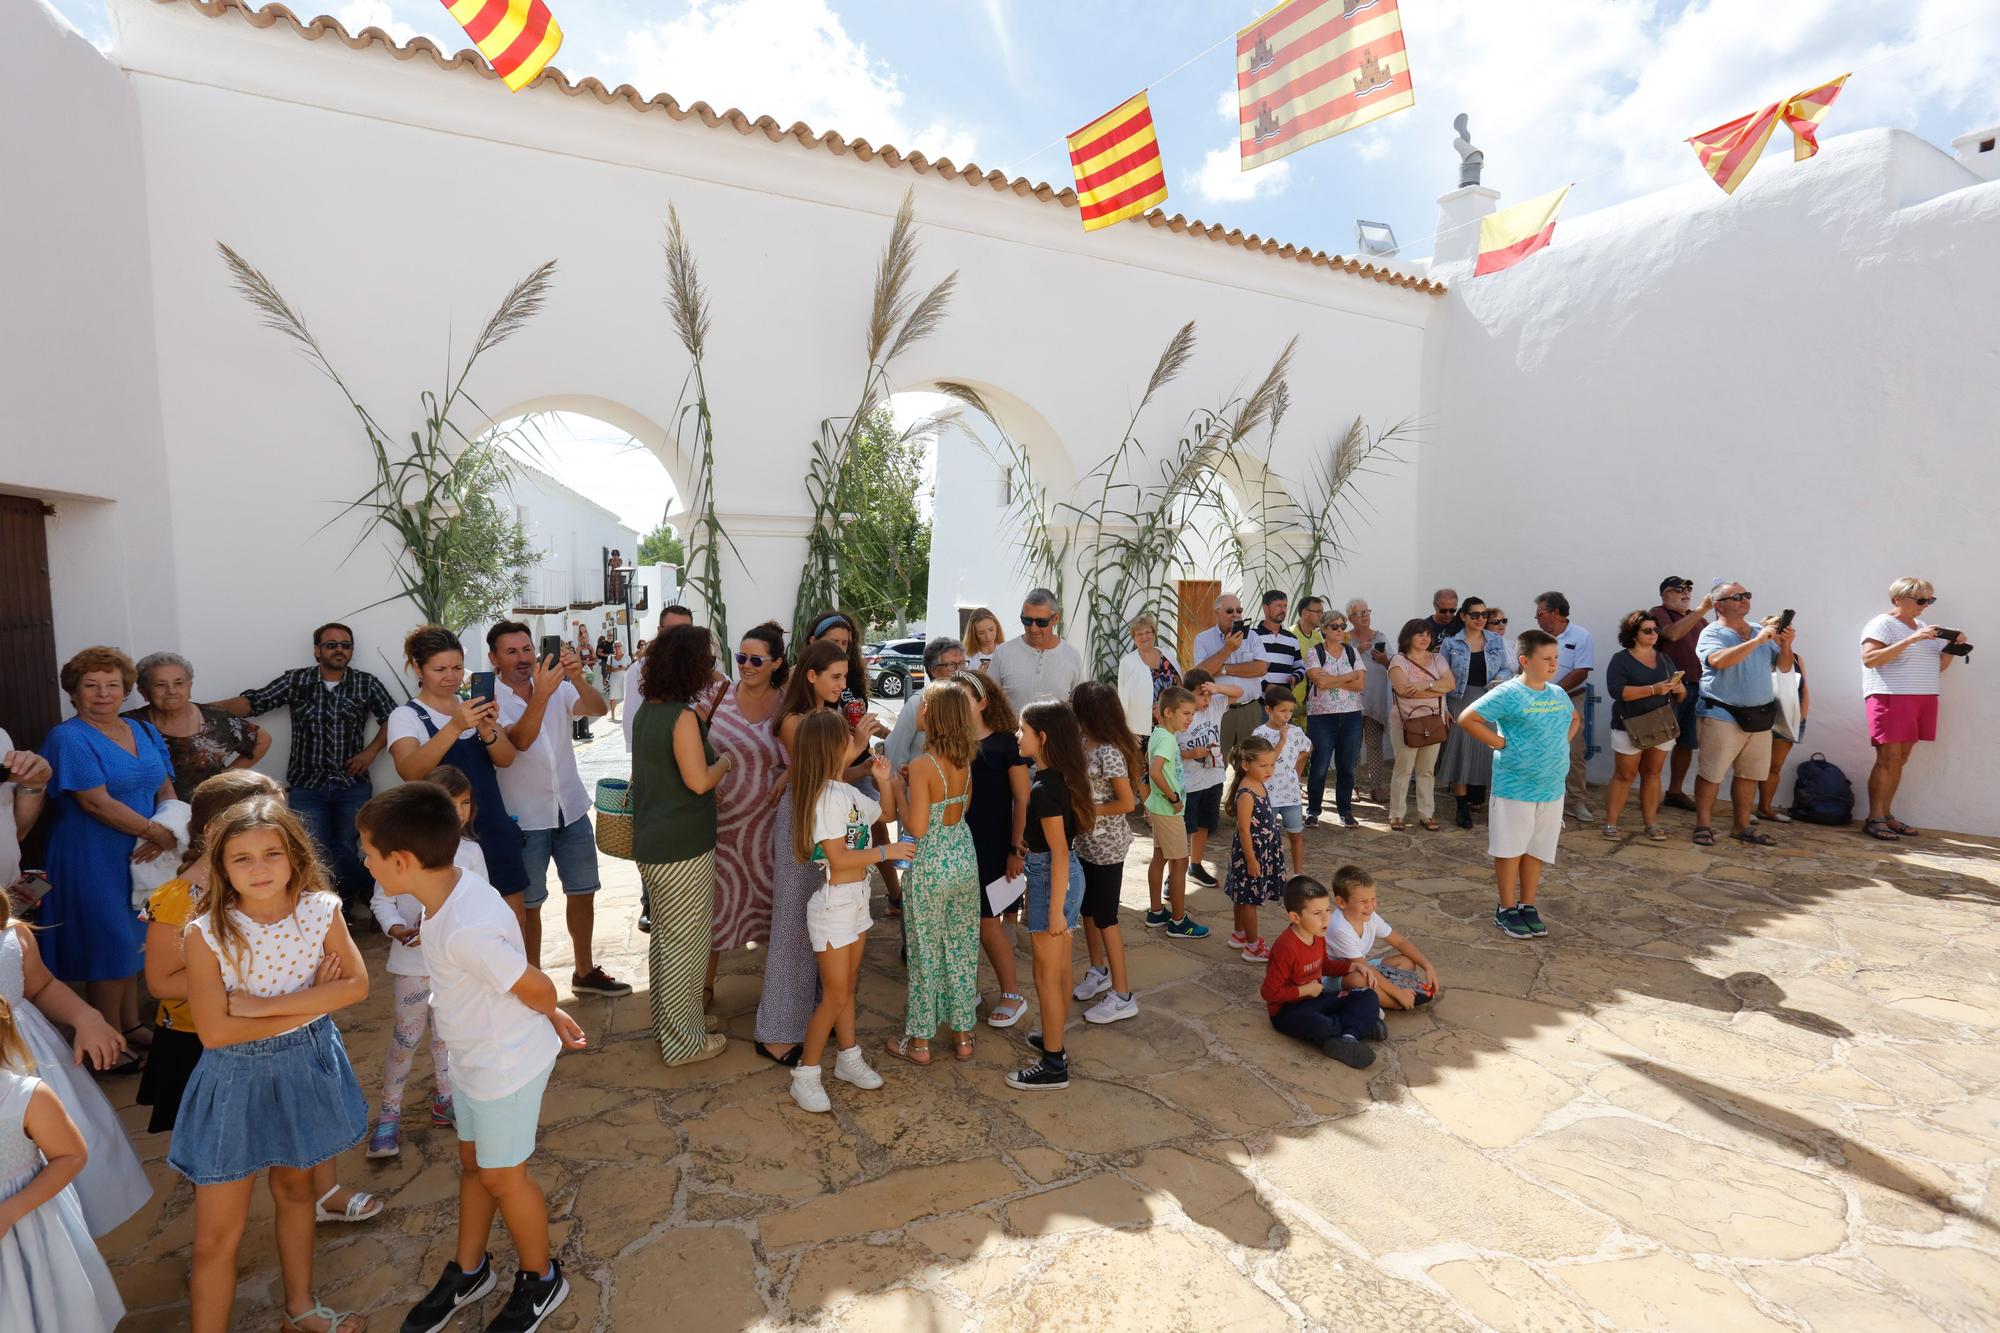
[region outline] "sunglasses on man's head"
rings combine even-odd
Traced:
[[[330,650],[352,650],[353,644],[351,640],[322,640],[318,647]]]
[[[1051,626],[1054,622],[1054,616],[1042,617],[1036,617],[1023,614],[1020,618],[1021,624],[1025,627],[1034,627],[1045,628]]]
[[[1934,604],[1938,599],[1934,596],[1911,599],[1920,607],[1925,607]]]
[[[740,666],[748,666],[754,669],[759,669],[776,659],[763,655],[749,654],[739,651],[735,653],[735,661]]]

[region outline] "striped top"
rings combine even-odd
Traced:
[[[1253,630],[1253,636],[1262,642],[1268,669],[1262,681],[1262,687],[1277,686],[1290,689],[1302,673],[1302,655],[1296,635],[1292,630],[1283,628],[1273,631],[1266,630],[1261,622]]]
[[[1872,695],[1934,695],[1939,693],[1942,649],[1947,645],[1943,638],[1917,642],[1880,667],[1862,667],[1864,697]],[[1863,641],[1874,640],[1885,645],[1897,644],[1927,626],[1928,622],[1918,619],[1913,629],[1891,614],[1883,613],[1865,625],[1861,635]]]

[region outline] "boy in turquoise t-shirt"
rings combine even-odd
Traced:
[[[1174,926],[1191,937],[1208,934],[1206,928],[1187,920],[1185,913],[1186,881],[1189,853],[1189,838],[1185,822],[1186,779],[1179,738],[1191,724],[1197,704],[1191,692],[1177,686],[1162,691],[1158,703],[1159,722],[1151,733],[1146,749],[1150,790],[1144,806],[1154,845],[1148,876],[1150,907],[1144,922],[1149,929]],[[1163,879],[1172,910],[1163,907]]]
[[[1534,902],[1543,867],[1554,862],[1563,818],[1564,786],[1568,770],[1570,741],[1582,722],[1565,692],[1553,684],[1560,652],[1557,639],[1539,630],[1527,630],[1517,640],[1520,675],[1492,689],[1460,714],[1458,721],[1468,735],[1496,750],[1489,803],[1489,853],[1494,861],[1499,901],[1495,914],[1495,926],[1512,938],[1536,938],[1547,933]]]

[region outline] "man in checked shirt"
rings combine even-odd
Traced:
[[[321,625],[313,634],[314,666],[288,670],[266,685],[211,705],[239,717],[264,714],[284,704],[290,708],[291,738],[287,766],[288,804],[304,821],[321,850],[350,915],[365,917],[372,882],[360,863],[355,816],[373,794],[368,770],[385,746],[385,724],[396,702],[375,675],[350,667],[355,645],[353,631],[338,622]],[[377,720],[374,737],[364,743],[363,734],[370,714]]]

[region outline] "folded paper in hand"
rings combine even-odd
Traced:
[[[1025,875],[1019,875],[1009,878],[1004,876],[989,883],[984,889],[990,911],[996,916],[1008,910],[1024,896],[1027,885]]]

